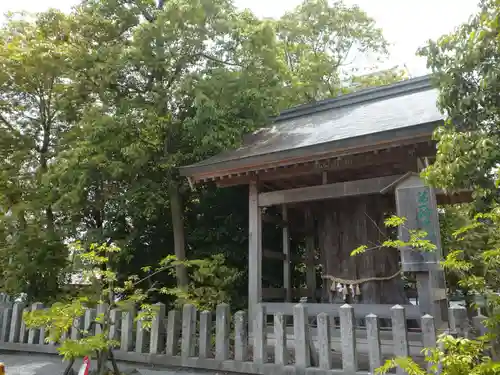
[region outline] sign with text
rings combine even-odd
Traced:
[[[426,251],[410,248],[405,248],[401,249],[402,272],[425,272],[439,268],[438,261],[440,259],[441,249],[438,214],[436,200],[434,192],[431,188],[425,185],[418,175],[411,175],[406,179],[399,182],[395,189],[397,211],[397,215],[406,218],[405,225],[399,228],[399,238],[403,241],[407,242],[410,238],[412,231],[419,230],[427,232],[426,239],[433,243],[437,247],[435,251]]]

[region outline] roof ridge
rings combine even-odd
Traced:
[[[335,108],[344,107],[368,101],[384,99],[388,97],[397,96],[427,89],[432,88],[429,74],[386,85],[367,88],[351,93],[331,98],[326,99],[313,103],[303,104],[284,110],[277,116],[272,119],[274,121],[281,121],[312,114]]]

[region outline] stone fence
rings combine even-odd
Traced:
[[[378,317],[373,314],[367,314],[363,328],[357,327],[353,306],[345,304],[334,314],[320,313],[316,318],[315,325],[311,325],[306,304],[298,304],[293,309],[293,320],[280,313],[274,313],[271,320],[263,305],[258,306],[257,318],[251,325],[251,333],[249,334],[246,312],[240,311],[231,316],[229,305],[223,304],[218,306],[214,314],[208,311],[199,312],[191,305],[185,305],[181,311],[173,310],[166,313],[164,304],[156,304],[155,317],[149,330],[142,329],[141,321],[135,321],[133,312],[112,311],[110,336],[121,343],[114,351],[117,360],[159,365],[256,374],[370,374],[388,358],[399,356],[411,356],[417,360],[422,358],[421,350],[425,347],[435,347],[437,334],[433,317],[429,315],[421,317],[419,330],[410,333],[407,328],[405,308],[398,305],[391,308],[391,331],[381,331]],[[22,319],[23,311],[43,309],[43,305],[38,303],[26,308],[21,302],[2,308],[0,323],[0,350],[21,351],[43,353],[57,353],[57,344],[45,342],[46,335],[43,329],[27,329]],[[449,311],[450,331],[457,335],[466,336],[470,334],[465,307],[451,307]],[[96,309],[87,309],[84,316],[76,321],[66,337],[78,340],[83,329],[89,326],[103,306]],[[331,314],[341,317],[339,326],[332,324]]]

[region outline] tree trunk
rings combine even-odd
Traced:
[[[394,212],[394,198],[389,196],[373,195],[372,196],[349,198],[329,201],[322,203],[316,215],[319,219],[318,227],[322,261],[324,268],[324,274],[344,279],[355,280],[374,277],[387,277],[396,274],[399,269],[399,252],[395,249],[381,248],[367,251],[364,255],[350,256],[351,251],[361,245],[365,245],[370,248],[378,245],[384,241],[388,236],[384,223],[384,215]],[[361,294],[356,301],[363,303],[384,304],[403,304],[408,302],[401,277],[398,276],[388,281],[371,281],[359,284]],[[340,293],[335,293],[335,302],[341,302]],[[328,290],[332,283],[326,283]],[[325,291],[325,296],[330,291]]]
[[[47,173],[48,169],[47,161],[47,157],[48,141],[48,132],[47,135],[43,137],[47,139],[47,141],[44,140],[44,146],[40,154],[40,169],[42,174],[42,178]],[[54,215],[52,207],[50,203],[48,203],[45,209],[47,228],[52,235],[55,231],[54,226]],[[47,145],[45,145],[45,142],[47,142]]]
[[[180,194],[178,182],[172,181],[169,187],[170,203],[171,209],[174,243],[174,251],[177,259],[182,261],[186,259],[185,246],[184,224],[183,219],[182,199]],[[182,265],[178,265],[176,269],[177,286],[184,289],[188,284],[188,277],[186,268]]]

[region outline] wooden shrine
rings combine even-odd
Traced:
[[[390,307],[397,303],[406,306],[407,317],[416,319],[427,313],[445,322],[447,311],[444,274],[439,266],[440,242],[437,203],[456,203],[469,199],[466,193],[450,196],[425,186],[418,173],[432,160],[437,150],[431,134],[444,118],[436,107],[437,93],[430,85],[428,77],[421,77],[390,85],[366,90],[286,110],[273,120],[271,125],[248,136],[240,148],[213,157],[199,163],[181,168],[181,174],[189,179],[191,184],[213,181],[220,187],[249,185],[249,274],[248,279],[249,319],[254,318],[256,304],[262,303],[269,314],[280,312],[291,316],[292,307],[303,297],[308,297],[308,310],[310,314],[329,312],[347,301],[353,304],[355,316],[362,317],[372,312],[381,317],[390,316]],[[399,237],[406,240],[409,229],[425,229],[429,234],[428,239],[438,246],[438,251],[426,254],[410,249],[387,249],[378,247],[386,239]],[[270,262],[282,262],[283,284],[280,288],[262,286],[263,258]],[[262,238],[269,222],[271,230],[281,229],[283,241],[282,249],[267,249]],[[403,271],[414,277],[418,296],[418,306],[411,305],[401,277]],[[393,214],[406,217],[406,226],[394,234],[384,226],[384,219]],[[305,266],[304,280],[292,280],[297,255]],[[361,244],[373,248],[358,256],[351,256],[351,252]]]

